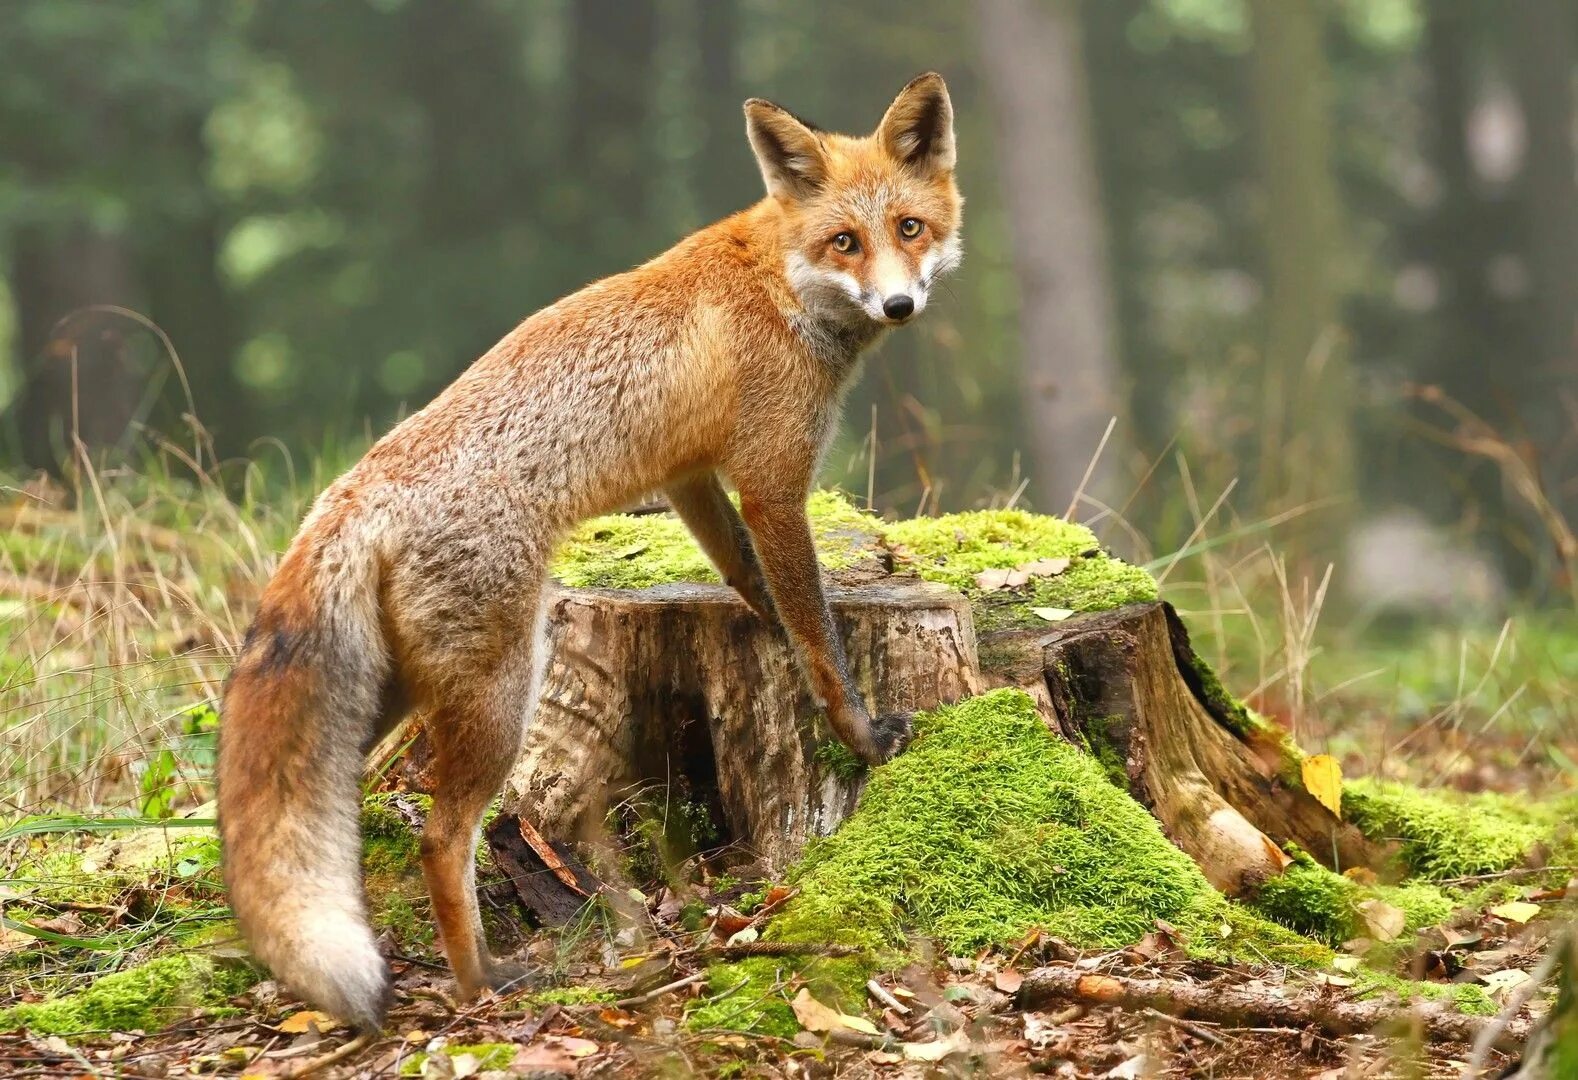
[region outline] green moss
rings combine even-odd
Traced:
[[[1081,725],[1086,750],[1094,757],[1111,783],[1122,790],[1129,791],[1129,778],[1125,758],[1111,740],[1109,733],[1111,724],[1119,720],[1114,717],[1099,717],[1090,719]]]
[[[1255,909],[1282,925],[1335,946],[1358,935],[1359,922],[1356,905],[1364,898],[1364,889],[1357,883],[1327,869],[1302,852],[1294,852],[1295,861],[1279,876],[1266,881],[1261,887],[1253,903]]]
[[[916,739],[907,753],[873,771],[858,809],[833,836],[813,842],[789,878],[802,892],[768,930],[773,940],[847,943],[876,950],[903,948],[910,929],[935,939],[953,953],[1021,939],[1033,926],[1084,947],[1130,945],[1163,918],[1202,942],[1222,941],[1220,930],[1231,908],[1186,856],[1166,840],[1152,815],[1111,782],[1095,759],[1050,734],[1025,693],[1005,689],[916,717]],[[1253,926],[1264,948],[1304,947],[1290,934],[1266,924]]]
[[[785,988],[796,973],[796,967],[782,960],[764,957],[712,965],[708,970],[707,990],[709,996],[700,1000],[689,1009],[686,1016],[687,1026],[696,1031],[717,1030],[743,1031],[789,1039],[800,1030],[789,1003]]]
[[[867,768],[866,763],[839,741],[832,739],[821,741],[815,751],[815,759],[824,765],[836,777],[842,780],[851,780],[861,775]]]
[[[1403,863],[1410,873],[1434,880],[1498,872],[1523,865],[1539,850],[1560,854],[1562,862],[1575,846],[1571,823],[1578,808],[1578,796],[1544,803],[1492,793],[1466,794],[1442,790],[1429,791],[1385,781],[1358,778],[1345,785],[1343,815],[1371,838],[1398,842]]]
[[[382,794],[370,796],[363,803],[361,819],[363,839],[363,868],[369,905],[369,918],[376,931],[390,933],[403,947],[430,946],[434,940],[434,927],[421,870],[420,837],[396,805],[397,799],[410,805],[425,817],[432,803],[424,796]]]
[[[571,587],[632,589],[681,582],[718,582],[718,576],[679,518],[667,513],[640,515],[613,514],[589,520],[574,530],[561,546],[551,565],[551,574],[563,584]],[[876,517],[858,509],[839,492],[819,491],[812,494],[807,504],[820,560],[830,571],[848,568],[872,547],[880,522]]]
[[[1398,941],[1405,940],[1421,929],[1439,924],[1448,918],[1456,906],[1446,892],[1427,882],[1412,882],[1394,886],[1365,886],[1323,867],[1304,852],[1293,849],[1294,863],[1281,875],[1264,883],[1253,901],[1253,908],[1280,924],[1334,946],[1366,934],[1359,904],[1374,899],[1403,911],[1405,928]],[[1373,956],[1377,961],[1386,957],[1387,949]]]
[[[0,1012],[0,1031],[24,1027],[36,1034],[71,1035],[94,1031],[157,1030],[205,1006],[219,1006],[257,981],[256,971],[247,965],[218,962],[195,952],[160,957],[120,972],[99,978],[84,990],[45,1002],[21,1004]]]
[[[529,995],[528,999],[533,1005],[542,1006],[552,1004],[563,1006],[576,1006],[596,1004],[609,1004],[618,997],[610,991],[582,986],[566,986],[543,990]]]
[[[1030,609],[1038,607],[1062,608],[1081,612],[1103,610],[1158,598],[1156,583],[1145,570],[1106,556],[1094,534],[1085,526],[1020,510],[993,510],[969,512],[884,524],[883,535],[920,577],[962,590],[974,600],[977,629],[983,632],[1046,624]],[[1058,576],[1034,578],[1025,588],[984,593],[975,584],[975,576],[983,570],[1009,568],[1045,558],[1069,558],[1071,565]]]
[[[476,1057],[480,1071],[508,1069],[520,1049],[513,1043],[482,1043],[478,1044],[446,1045],[441,1052],[452,1058],[468,1054]],[[400,1068],[400,1076],[421,1076],[429,1055],[426,1051],[420,1051],[403,1061]]]

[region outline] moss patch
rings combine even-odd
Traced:
[[[1046,623],[1030,610],[1036,607],[1063,608],[1080,612],[1105,610],[1131,603],[1154,601],[1158,595],[1156,583],[1146,571],[1105,555],[1094,533],[1082,525],[1020,510],[989,510],[907,520],[883,525],[884,537],[920,577],[962,590],[974,600],[977,629],[984,632]],[[1036,578],[1024,589],[983,593],[975,584],[975,576],[983,570],[1009,568],[1046,558],[1069,558],[1071,564],[1059,576]]]
[[[514,1043],[482,1043],[445,1046],[441,1052],[451,1058],[469,1055],[476,1057],[480,1071],[507,1069],[515,1059],[519,1049]],[[427,1051],[420,1051],[403,1061],[400,1068],[400,1076],[421,1076],[429,1055]]]
[[[535,1006],[543,1006],[553,1004],[563,1006],[574,1006],[611,1003],[618,997],[613,992],[582,986],[566,986],[543,990],[529,995],[528,1001]]]
[[[589,520],[574,530],[561,546],[550,566],[552,576],[569,587],[638,589],[662,584],[719,581],[717,574],[680,519],[667,513],[643,515],[613,514]],[[810,496],[808,507],[821,564],[831,571],[852,566],[874,544],[880,522],[875,516],[859,510],[841,492],[817,491]]]
[[[1539,850],[1559,856],[1556,861],[1568,862],[1578,851],[1572,823],[1578,815],[1578,796],[1544,803],[1492,793],[1466,794],[1441,790],[1430,791],[1385,781],[1359,779],[1345,785],[1342,814],[1373,839],[1398,842],[1402,862],[1410,874],[1434,880],[1498,872],[1523,865]]]
[[[403,803],[424,820],[432,803],[427,797],[404,794],[379,794],[364,799],[361,818],[363,841],[363,869],[369,906],[369,919],[377,932],[390,932],[403,948],[430,949],[435,933],[421,867],[419,834],[399,807]]]
[[[94,1031],[150,1031],[162,1028],[202,1007],[221,1005],[256,982],[258,973],[248,965],[222,962],[200,954],[188,953],[155,958],[143,964],[98,979],[83,990],[41,1003],[24,1003],[0,1012],[0,1031],[24,1027],[37,1034],[71,1035]]]
[[[1247,930],[1259,920],[1230,908],[1188,857],[1167,841],[1155,819],[1108,778],[1097,761],[1048,732],[1027,694],[1002,690],[916,717],[916,739],[907,753],[873,771],[860,806],[833,836],[814,842],[789,878],[803,890],[768,931],[773,940],[840,942],[881,950],[901,948],[912,929],[957,952],[1019,940],[1033,927],[1089,948],[1131,944],[1164,918],[1203,943],[1223,940],[1221,929],[1231,914]],[[1310,943],[1264,923],[1256,927],[1260,949],[1303,951]]]
[[[1365,934],[1360,904],[1373,899],[1401,910],[1404,916],[1404,939],[1423,928],[1439,924],[1449,918],[1455,906],[1452,899],[1440,888],[1427,882],[1411,882],[1396,886],[1365,886],[1325,868],[1304,852],[1294,850],[1294,861],[1281,876],[1264,882],[1252,905],[1257,911],[1281,925],[1334,946]]]

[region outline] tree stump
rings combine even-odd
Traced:
[[[831,737],[781,630],[757,618],[730,589],[720,585],[675,584],[639,589],[556,589],[548,601],[545,642],[547,657],[536,714],[530,725],[523,754],[506,787],[506,807],[530,819],[550,839],[584,839],[599,835],[609,806],[644,784],[686,781],[693,796],[707,800],[732,841],[754,854],[768,874],[792,861],[809,837],[828,833],[853,809],[864,773]],[[896,580],[829,591],[855,682],[875,712],[927,709],[973,694],[981,688],[969,601],[953,590],[912,580]]]
[[[1246,896],[1286,867],[1291,843],[1333,868],[1382,865],[1384,853],[1303,788],[1299,754],[1283,735],[1230,698],[1191,650],[1187,634],[1170,606],[1154,600],[1044,623],[1028,605],[1036,583],[971,594],[919,580],[940,556],[886,546],[875,521],[848,509],[838,528],[820,537],[849,555],[829,592],[856,683],[874,712],[929,709],[995,686],[1021,686],[1034,696],[1050,729],[1099,757],[1111,778],[1152,811],[1174,843],[1197,861],[1208,880],[1229,896]],[[501,862],[585,896],[564,842],[605,837],[608,811],[645,787],[703,803],[726,843],[755,856],[759,872],[773,876],[797,856],[808,839],[831,832],[855,807],[865,770],[829,733],[781,629],[760,620],[726,586],[665,583],[641,588],[554,588],[548,598],[540,699],[490,839]],[[1108,558],[1087,531],[1060,523],[1072,555],[1037,565],[1047,574],[1098,583],[1088,571]],[[650,543],[674,552],[669,532],[628,544],[631,524],[616,522],[588,535],[624,536],[604,564],[624,574]],[[1100,606],[1104,593],[1067,593],[1067,607]],[[948,521],[941,547],[964,546],[971,538]],[[976,643],[975,613],[1002,629]],[[1036,522],[1005,519],[987,527],[1031,529]],[[981,527],[966,514],[958,527]]]
[[[1213,885],[1229,896],[1252,894],[1262,882],[1281,873],[1290,861],[1282,848],[1292,842],[1333,868],[1379,865],[1381,854],[1370,841],[1305,791],[1280,733],[1250,725],[1206,692],[1204,669],[1190,647],[1188,635],[1171,606],[1158,601],[1077,617],[1044,630],[1010,631],[986,638],[981,647],[992,660],[986,675],[994,685],[1017,685],[1031,692],[1063,737],[1093,752],[1142,804],[1151,809],[1175,844],[1194,858]]]

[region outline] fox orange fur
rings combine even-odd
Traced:
[[[746,102],[747,134],[769,191],[760,203],[700,231],[641,267],[597,282],[526,319],[427,406],[395,427],[318,499],[265,591],[224,696],[218,784],[225,875],[233,908],[254,952],[286,984],[319,1007],[368,1030],[380,1027],[389,997],[387,972],[367,921],[359,867],[359,778],[366,752],[413,710],[425,713],[436,754],[436,788],[420,851],[442,942],[463,999],[522,977],[521,968],[489,957],[479,920],[472,865],[481,817],[515,760],[536,687],[532,652],[547,559],[573,524],[660,488],[726,580],[762,618],[779,618],[791,634],[837,736],[868,762],[890,757],[909,735],[907,717],[871,718],[850,679],[823,592],[804,505],[859,357],[884,331],[922,311],[934,282],[961,258],[952,108],[942,77],[926,73],[905,86],[870,137],[823,133],[765,100]],[[722,477],[739,491],[739,512],[725,495]]]

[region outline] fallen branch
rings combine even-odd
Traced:
[[[1055,999],[1139,1009],[1152,1009],[1170,1016],[1228,1025],[1302,1028],[1315,1027],[1331,1035],[1342,1036],[1366,1032],[1389,1023],[1415,1024],[1429,1040],[1471,1043],[1493,1026],[1493,1018],[1459,1014],[1448,1001],[1405,1006],[1389,1000],[1353,1001],[1314,989],[1283,997],[1271,987],[1204,985],[1177,980],[1141,979],[1085,972],[1065,967],[1047,967],[1027,973],[1018,995],[1019,1006],[1032,1009]],[[1514,1019],[1495,1037],[1498,1048],[1515,1050],[1528,1035],[1528,1021]]]
[[[658,987],[650,991],[614,1002],[614,1007],[627,1010],[648,1004],[668,994],[702,982],[707,978],[707,972],[698,972]]]
[[[817,956],[838,958],[856,955],[866,951],[857,946],[822,943],[770,942],[757,941],[737,944],[715,946],[699,950],[696,955],[704,959],[737,959],[749,957]]]

